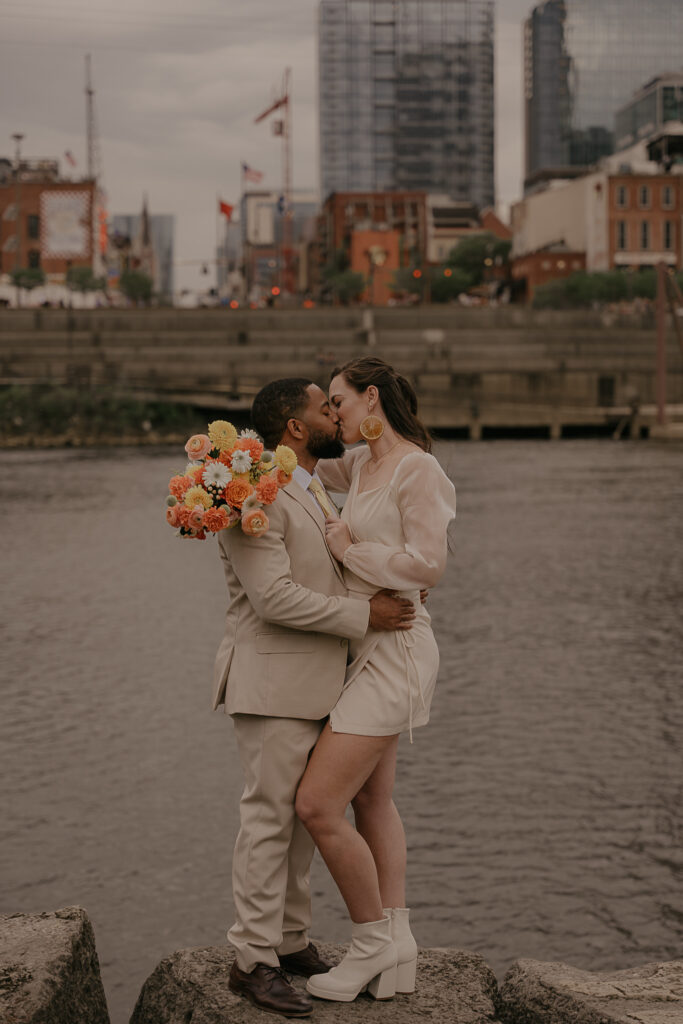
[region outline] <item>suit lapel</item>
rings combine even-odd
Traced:
[[[325,548],[332,563],[336,573],[342,582],[344,582],[343,573],[339,564],[329,550],[325,539],[324,524],[316,514],[311,506],[310,500],[302,488],[293,480],[282,489],[301,506],[306,513],[312,519],[319,531]]]

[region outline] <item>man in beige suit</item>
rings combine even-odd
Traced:
[[[326,718],[342,692],[349,639],[363,637],[369,625],[376,629],[411,628],[413,605],[382,592],[367,602],[348,597],[340,568],[328,550],[324,536],[325,516],[334,508],[315,475],[317,459],[339,457],[343,452],[336,416],[321,388],[303,378],[274,381],[255,397],[251,420],[269,448],[284,443],[295,451],[299,463],[293,477],[267,511],[271,528],[259,538],[249,537],[238,528],[219,533],[219,546],[230,596],[225,635],[216,658],[214,709],[223,704],[232,717],[246,783],[240,805],[241,825],[233,857],[233,887],[236,921],[227,935],[237,952],[228,984],[261,1008],[291,1016],[308,1016],[313,1008],[310,999],[292,987],[282,969],[307,976],[330,969],[307,939],[311,918],[309,877],[314,845],[294,812],[296,789]]]

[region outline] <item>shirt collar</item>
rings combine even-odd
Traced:
[[[293,472],[293,480],[304,490],[308,490],[311,480],[315,479],[321,482],[315,470],[313,474],[309,473],[306,469],[299,465],[297,465]]]

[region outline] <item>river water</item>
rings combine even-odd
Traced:
[[[456,946],[481,952],[500,977],[515,958],[561,959],[592,970],[621,968],[683,954],[683,543],[683,450],[680,446],[599,441],[501,442],[440,443],[437,452],[459,489],[456,549],[443,582],[429,600],[443,660],[431,725],[401,743],[397,798],[409,838],[409,888],[415,931],[422,945]],[[185,462],[182,451],[1,452],[2,556],[2,698],[0,770],[4,789],[0,878],[2,911],[43,911],[80,903],[93,921],[113,1024],[126,1024],[141,985],[162,957],[181,947],[220,944],[231,921],[230,862],[241,782],[229,718],[210,712],[211,672],[226,603],[215,544],[178,541],[163,520],[166,479]],[[316,936],[343,942],[347,931],[341,902],[319,861],[314,873]]]

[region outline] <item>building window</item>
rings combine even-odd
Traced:
[[[617,222],[617,249],[622,251],[628,249],[627,224],[625,221],[622,220]]]
[[[664,222],[663,230],[664,250],[669,251],[675,249],[675,226],[673,221],[668,220]]]
[[[40,227],[39,216],[34,214],[29,214],[27,217],[27,237],[30,239],[38,239],[40,235]]]
[[[644,185],[639,188],[638,194],[639,196],[639,205],[641,209],[649,209],[651,204],[651,191],[649,186]]]
[[[640,240],[641,242],[641,251],[649,250],[650,246],[650,222],[645,220],[641,222]]]
[[[29,268],[40,268],[40,254],[39,250],[31,249],[28,253],[28,264]]]
[[[674,205],[674,195],[672,186],[668,185],[662,187],[662,209],[673,209]]]
[[[622,185],[617,187],[616,192],[616,204],[618,208],[624,209],[628,207],[628,188]]]

